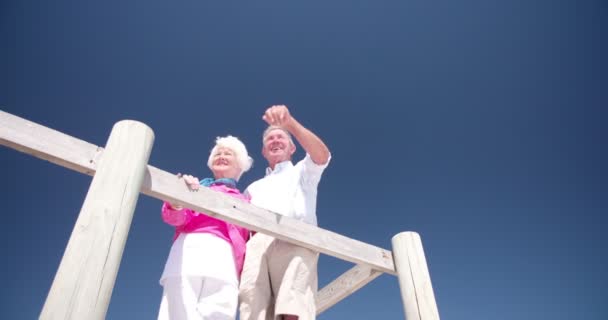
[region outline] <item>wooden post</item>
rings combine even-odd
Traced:
[[[407,320],[440,320],[439,315],[433,291],[430,277],[420,237],[418,233],[414,232],[403,232],[396,235],[392,238],[393,256],[400,286],[405,315]]]
[[[130,226],[154,139],[153,131],[144,124],[136,121],[125,120],[118,122],[114,126],[82,207],[51,288],[41,313],[40,319],[104,319],[106,314]]]

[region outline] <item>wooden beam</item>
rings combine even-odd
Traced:
[[[170,173],[148,165],[141,192],[155,198],[176,203],[241,226],[332,256],[357,264],[362,264],[385,273],[396,275],[392,255],[390,251],[319,228],[257,207],[224,194],[212,191],[207,188],[202,188],[197,192],[190,191],[182,180]],[[0,111],[0,143],[79,172],[91,175],[95,172],[98,161],[102,157],[103,149],[78,139],[4,112]]]
[[[366,265],[357,265],[337,278],[318,292],[316,296],[316,311],[318,315],[344,299],[382,274],[382,272],[377,271]]]
[[[364,264],[383,272],[395,274],[391,252],[317,227],[306,223],[265,210],[225,194],[216,192],[204,187],[195,192],[189,191],[184,182],[174,175],[148,165],[148,180],[144,182],[142,191],[152,197],[179,204],[220,219],[234,223],[255,231],[264,233],[300,246],[358,264]]]
[[[82,173],[92,176],[94,174],[102,152],[103,148],[97,146],[57,131],[5,112],[0,110],[0,144],[67,168]]]

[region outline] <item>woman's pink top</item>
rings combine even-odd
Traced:
[[[242,270],[244,261],[246,247],[246,243],[249,238],[249,230],[233,224],[208,216],[190,209],[174,210],[168,202],[164,202],[162,208],[162,216],[163,222],[176,227],[174,240],[182,233],[209,233],[228,241],[232,247],[237,273],[239,276]],[[249,198],[243,194],[237,189],[231,188],[224,185],[211,185],[210,189],[228,194],[236,198],[249,202]]]

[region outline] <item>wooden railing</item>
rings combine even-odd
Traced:
[[[175,175],[147,164],[154,139],[153,131],[143,123],[127,120],[118,122],[113,128],[105,149],[5,112],[0,111],[0,144],[85,174],[94,176],[40,316],[41,319],[101,319],[105,317],[138,197],[140,192],[152,197],[182,205],[218,218],[318,252],[352,262],[355,266],[320,290],[316,297],[318,315],[384,273],[398,276],[406,318],[410,320],[438,320],[439,316],[420,238],[416,232],[403,232],[392,237],[393,252],[262,209],[229,196],[203,188],[191,193]]]

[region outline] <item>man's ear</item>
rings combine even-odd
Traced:
[[[290,156],[291,156],[295,153],[296,149],[296,148],[295,144],[291,143],[290,146],[291,144],[289,152]]]

